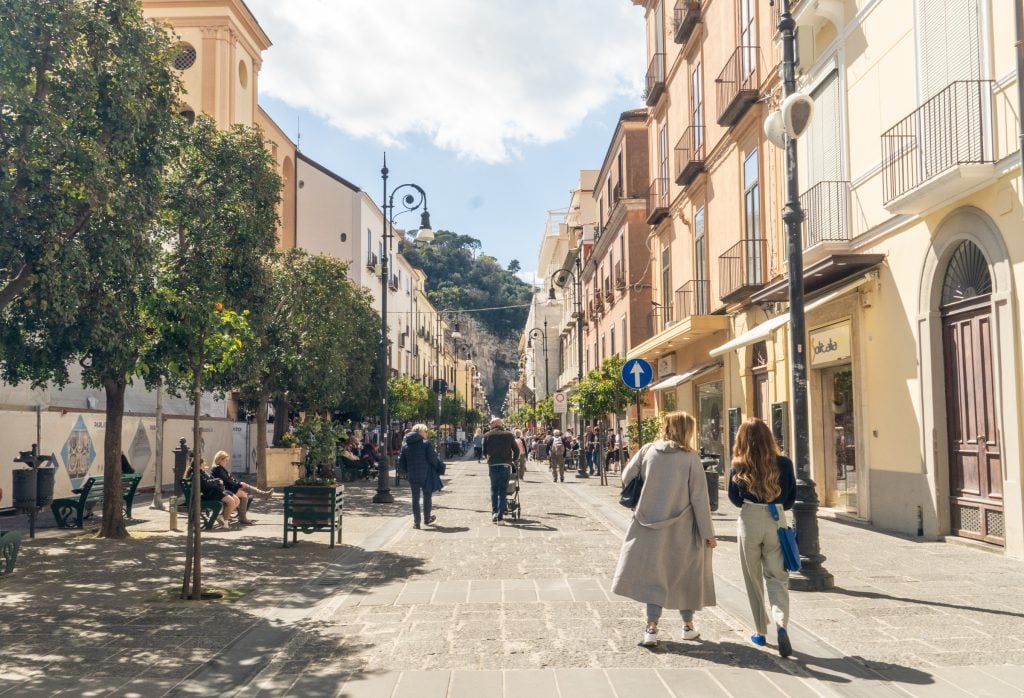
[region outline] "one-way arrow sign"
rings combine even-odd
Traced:
[[[653,378],[653,370],[650,364],[643,359],[638,358],[626,361],[623,366],[621,373],[622,380],[627,387],[636,390],[641,390],[650,384]]]

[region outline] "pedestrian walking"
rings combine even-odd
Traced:
[[[514,432],[517,454],[518,479],[524,479],[526,470],[526,464],[528,449],[521,430],[517,428]]]
[[[564,481],[566,449],[566,445],[559,429],[554,431],[550,441],[550,454],[549,467],[551,471],[554,482]]]
[[[478,427],[475,432],[473,440],[474,455],[478,463],[480,462],[482,457],[483,435],[482,429]]]
[[[787,629],[789,617],[788,573],[785,568],[777,528],[786,526],[785,512],[791,509],[795,501],[796,489],[793,462],[782,456],[769,426],[761,419],[751,418],[740,425],[736,435],[727,494],[731,502],[741,509],[738,524],[738,539],[743,577],[755,625],[755,634],[750,638],[756,645],[765,646],[769,617],[765,607],[764,591],[766,586],[772,621],[776,624],[778,653],[786,658],[793,652]],[[778,521],[774,518],[772,508],[778,514]]]
[[[432,525],[437,518],[431,513],[432,503],[432,476],[435,472],[439,475],[444,473],[444,465],[438,456],[434,447],[428,439],[428,427],[424,424],[416,424],[404,438],[398,460],[399,469],[404,470],[412,493],[412,509],[415,530],[421,528],[421,510],[420,501],[422,496],[422,520],[425,525]]]
[[[491,489],[492,521],[500,525],[504,525],[504,517],[508,485],[511,469],[516,462],[517,448],[513,434],[504,427],[503,420],[499,417],[494,417],[490,422],[490,429],[484,437],[482,449],[484,454],[487,458]]]
[[[624,486],[637,477],[643,478],[643,487],[622,547],[612,586],[614,593],[646,604],[646,625],[640,645],[650,648],[658,644],[658,623],[664,608],[680,610],[683,622],[682,639],[695,640],[701,635],[694,625],[694,611],[716,604],[711,552],[717,545],[712,519],[705,475],[695,448],[695,419],[685,412],[673,412],[662,416],[662,429],[659,439],[638,451],[622,472],[622,482]]]
[[[598,455],[597,443],[598,438],[593,425],[587,427],[585,438],[586,471],[590,475],[595,475],[596,463]]]

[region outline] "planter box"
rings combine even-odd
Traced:
[[[284,534],[283,547],[288,547],[288,533],[292,532],[292,543],[296,543],[298,531],[309,534],[321,531],[330,531],[330,547],[334,548],[335,542],[341,543],[344,485],[332,486],[285,486],[284,491]]]
[[[297,448],[266,448],[267,487],[283,487],[292,483],[300,476],[300,468],[294,464],[304,460],[304,449],[296,447]]]

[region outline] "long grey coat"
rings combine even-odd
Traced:
[[[670,609],[696,610],[716,604],[712,565],[712,550],[706,547],[705,540],[714,536],[706,478],[697,453],[680,449],[660,440],[636,454],[623,471],[621,483],[626,484],[642,471],[645,482],[632,522],[626,534],[612,586],[613,593],[645,603],[651,603]]]

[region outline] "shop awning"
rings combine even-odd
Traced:
[[[768,338],[779,328],[789,322],[790,314],[788,311],[759,324],[722,345],[713,349],[708,352],[710,356],[717,357],[729,351],[743,347]],[[805,304],[805,314],[833,300],[854,290],[868,281],[874,278],[872,274],[867,274],[838,287],[816,298]]]
[[[715,361],[692,369],[681,374],[672,376],[650,387],[654,391],[673,388],[684,382],[691,380],[696,377],[711,370],[721,367],[721,361]]]

